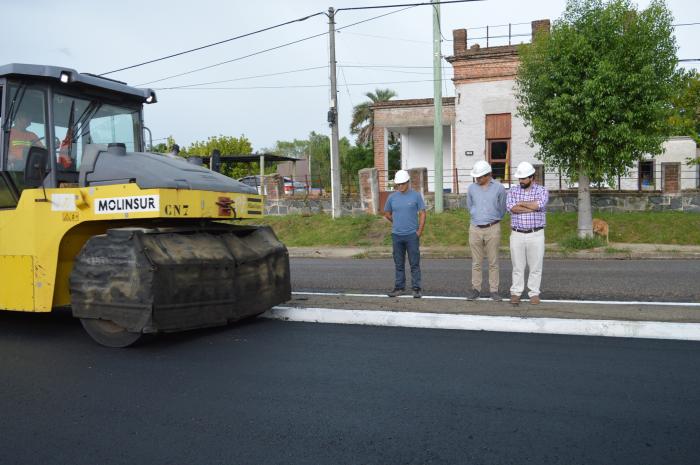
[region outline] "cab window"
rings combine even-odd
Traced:
[[[96,114],[90,121],[90,132],[93,142],[99,144],[107,144],[115,142],[125,143],[127,151],[135,151],[140,150],[139,125],[140,109],[131,109],[109,105],[103,105]]]
[[[9,130],[6,134],[5,149],[7,168],[20,190],[23,188],[24,173],[27,156],[32,147],[46,148],[46,136],[47,132],[45,111],[46,105],[46,98],[44,90],[30,88],[11,84],[8,88],[8,105],[5,116],[8,120]]]
[[[85,99],[58,94],[54,94],[53,101],[54,127],[54,133],[56,140],[56,153],[57,169],[67,171],[78,171],[82,156],[83,146],[91,142],[88,121],[91,115],[98,109],[97,105]]]
[[[11,188],[6,179],[4,175],[0,175],[0,209],[5,208],[15,208],[17,203],[13,194]]]

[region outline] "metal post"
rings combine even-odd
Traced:
[[[432,0],[433,6],[433,53],[434,89],[434,168],[435,172],[434,187],[434,209],[436,213],[442,213],[443,209],[443,143],[442,108],[442,94],[441,89],[442,85],[441,60],[441,45],[440,22],[439,14],[440,8],[438,0]]]
[[[508,36],[508,44],[510,47],[511,43],[511,35],[512,37],[511,30],[511,23],[508,24],[509,29]]]
[[[335,34],[335,24],[334,20],[335,10],[331,6],[328,11],[329,25],[329,47],[330,83],[331,87],[330,92],[330,98],[329,123],[331,127],[331,138],[330,142],[331,156],[331,174],[332,204],[332,217],[335,218],[342,216],[341,194],[341,188],[339,150],[338,115],[337,89],[336,80]]]
[[[264,174],[265,176],[264,169],[265,158],[264,154],[261,154],[260,157],[260,186],[260,194],[264,194],[265,192],[264,185],[265,187],[264,180]]]

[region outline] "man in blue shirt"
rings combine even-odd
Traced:
[[[491,300],[502,300],[499,294],[499,250],[501,239],[501,227],[500,222],[505,215],[507,194],[503,185],[492,178],[492,168],[485,160],[479,160],[475,164],[471,174],[475,182],[468,187],[467,198],[467,208],[470,214],[469,243],[472,260],[472,290],[467,296],[467,300],[475,300],[479,298],[482,286],[482,263],[485,256],[488,260],[489,267],[488,280]]]
[[[426,217],[425,206],[422,196],[409,188],[409,173],[404,170],[400,170],[396,173],[394,182],[397,190],[389,196],[384,207],[384,215],[392,224],[393,257],[395,265],[395,282],[394,289],[388,293],[388,297],[396,297],[404,293],[406,280],[405,273],[405,257],[407,253],[411,270],[411,278],[414,298],[421,298],[421,281],[419,239],[423,231]]]

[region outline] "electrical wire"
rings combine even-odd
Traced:
[[[432,41],[421,40],[417,40],[404,38],[385,36],[368,34],[349,32],[345,31],[344,34],[374,38],[389,40],[394,40],[406,42],[416,43],[431,44]]]
[[[191,74],[241,60],[264,53],[275,50],[328,34],[328,32],[317,34],[293,41],[255,52],[229,60],[228,60],[211,65],[194,69],[155,80],[137,84],[137,86],[142,86],[171,79],[173,78]]]
[[[233,62],[271,51],[275,50],[318,37],[329,34],[327,31],[322,33],[308,36],[298,40],[285,43],[277,46],[262,50],[246,55],[207,66],[194,69],[184,72],[164,77],[159,79],[138,84],[135,86],[142,86],[159,82],[209,69]],[[406,10],[414,7],[413,5],[405,8],[376,16],[340,27],[335,30],[337,31],[380,18]],[[470,1],[482,1],[480,0],[467,0]]]
[[[104,76],[115,73],[162,61],[226,43],[254,35],[298,22],[302,22],[319,15],[325,14],[325,12],[317,12],[312,14],[247,33],[226,39],[168,55],[106,72],[100,74],[100,76]],[[407,7],[406,9],[424,5],[429,5],[433,3],[412,3],[414,4],[383,5],[360,7],[341,8],[335,11],[346,11],[370,9]],[[354,23],[337,29],[338,30],[349,27],[402,11],[404,9]],[[480,1],[484,0],[450,0],[446,1],[438,2],[439,4],[462,3]],[[239,58],[242,59],[279,48],[282,46],[261,51]],[[212,67],[238,60],[238,59],[211,65]],[[205,67],[192,71],[194,72],[210,68]],[[142,85],[161,81],[157,80],[142,84]],[[296,41],[291,43],[281,45],[284,46],[300,42]],[[302,40],[320,36],[316,35]]]
[[[352,23],[347,25],[336,28],[336,32],[340,31],[347,28],[361,24],[381,18],[387,16],[401,12],[415,7],[419,5],[412,5],[398,10],[383,14]],[[341,10],[336,10],[339,11]]]
[[[318,12],[310,15],[281,23],[254,31],[223,40],[211,43],[184,51],[172,54],[133,65],[102,73],[100,76],[103,76],[153,63],[176,57],[215,46],[271,30],[284,26],[298,22],[302,22],[313,17],[323,14],[325,12]]]
[[[354,104],[347,81],[344,71],[343,67],[339,65],[339,66],[346,90],[351,105],[354,109]]]
[[[483,0],[446,0],[444,1],[440,1],[433,3],[434,2],[412,3],[385,5],[367,6],[359,7],[353,7],[339,8],[335,11],[342,11],[363,10],[370,9],[393,8],[409,6],[412,7],[439,4],[445,4],[464,3],[480,1],[485,1]]]
[[[240,90],[263,89],[281,89],[304,88],[322,88],[329,87],[331,84],[313,84],[311,85],[295,85],[273,86],[261,86],[239,87],[179,87],[165,88],[161,90]],[[346,83],[345,86],[385,85],[390,84],[419,83],[429,82],[433,82],[436,80],[430,79],[428,80],[418,80],[396,81],[371,82],[357,83]],[[449,79],[441,79],[444,80],[451,80]]]
[[[291,70],[273,73],[242,77],[223,80],[200,83],[169,87],[154,88],[154,90],[165,90],[175,88],[182,88],[216,84],[252,79],[274,76],[290,74],[312,70],[323,69],[327,69],[327,65],[322,65],[324,66],[311,67]]]

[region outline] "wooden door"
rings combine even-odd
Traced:
[[[663,191],[666,193],[676,193],[680,191],[680,163],[662,163],[663,181]]]

